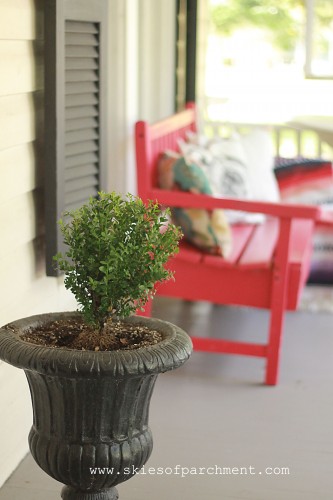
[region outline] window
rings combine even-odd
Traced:
[[[235,123],[271,123],[278,124],[290,122],[303,116],[326,116],[331,113],[328,104],[332,94],[332,82],[329,78],[330,61],[332,57],[333,44],[319,43],[322,38],[315,37],[316,29],[326,41],[333,32],[333,28],[330,13],[333,9],[333,0],[308,0],[307,7],[304,0],[258,0],[252,3],[245,0],[202,0],[207,7],[207,23],[200,29],[206,32],[203,54],[204,64],[200,74],[200,97],[203,102],[201,107],[207,111],[205,119],[229,121]],[[306,48],[305,39],[306,19],[312,20],[307,8],[311,3],[314,9],[314,21],[312,31],[308,29],[308,45],[318,46],[317,52],[313,49],[311,59],[308,51],[308,71],[305,75]],[[319,67],[324,68],[321,72],[321,80],[319,76]]]
[[[333,4],[332,0],[307,0],[306,7],[306,54],[305,73],[307,78],[333,78]]]

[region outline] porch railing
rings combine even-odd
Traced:
[[[200,111],[199,121],[200,129],[204,131],[205,135],[211,136],[218,135],[223,137],[227,137],[234,132],[247,133],[256,128],[267,129],[271,135],[275,156],[290,158],[294,157],[323,158],[333,160],[333,149],[331,145],[322,140],[319,133],[309,127],[299,126],[295,126],[281,123],[277,124],[271,123],[253,123],[225,122],[221,119],[212,119],[211,114],[216,115],[216,113],[211,113],[212,104],[207,98],[204,103],[200,103]]]

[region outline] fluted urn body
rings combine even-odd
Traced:
[[[55,313],[27,318],[8,324],[0,330],[0,358],[25,371],[30,389],[33,408],[33,424],[29,436],[30,450],[38,465],[49,475],[66,485],[62,491],[62,499],[90,500],[117,499],[119,494],[114,486],[128,479],[147,462],[152,450],[152,435],[148,425],[149,405],[157,374],[180,367],[190,355],[192,346],[189,338],[185,332],[170,323],[150,318],[132,317],[127,321],[143,324],[159,331],[164,339],[157,344],[133,350],[106,352],[84,351],[37,346],[21,340],[20,335],[40,324],[56,320],[73,318],[78,313]]]

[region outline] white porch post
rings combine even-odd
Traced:
[[[110,49],[109,80],[108,128],[109,146],[109,189],[121,192],[136,192],[135,157],[133,134],[135,121],[139,119],[155,121],[174,112],[175,63],[175,2],[168,0],[110,0],[109,9],[109,45]]]
[[[175,64],[176,42],[176,2],[168,0],[139,0],[140,4],[139,37],[139,110],[140,117],[151,122],[167,116],[174,112],[175,100]]]
[[[108,77],[109,75],[108,89],[108,131],[109,143],[108,147],[109,167],[109,189],[120,192],[135,191],[134,158],[133,127],[138,115],[138,25],[139,21],[138,10],[138,0],[110,0],[109,9],[109,45],[110,55]]]

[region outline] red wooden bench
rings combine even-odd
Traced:
[[[212,209],[218,208],[238,210],[255,213],[264,213],[267,217],[264,223],[256,225],[237,225],[232,228],[233,236],[233,251],[228,259],[206,254],[185,242],[181,242],[179,254],[170,261],[169,265],[175,272],[175,279],[158,286],[157,293],[163,296],[177,297],[191,301],[200,300],[211,301],[211,303],[258,307],[270,310],[270,321],[267,341],[262,343],[228,341],[219,339],[192,337],[194,349],[201,351],[255,356],[267,358],[265,383],[274,386],[277,382],[280,351],[285,311],[297,309],[301,292],[308,275],[312,245],[311,240],[314,222],[320,216],[320,210],[316,207],[311,206],[261,202],[227,198],[218,198],[211,196],[158,189],[156,167],[159,156],[167,149],[177,150],[177,138],[185,138],[186,130],[196,131],[195,106],[191,104],[188,109],[152,125],[142,121],[136,124],[136,146],[138,193],[143,200],[153,199],[166,206],[189,207]]]

